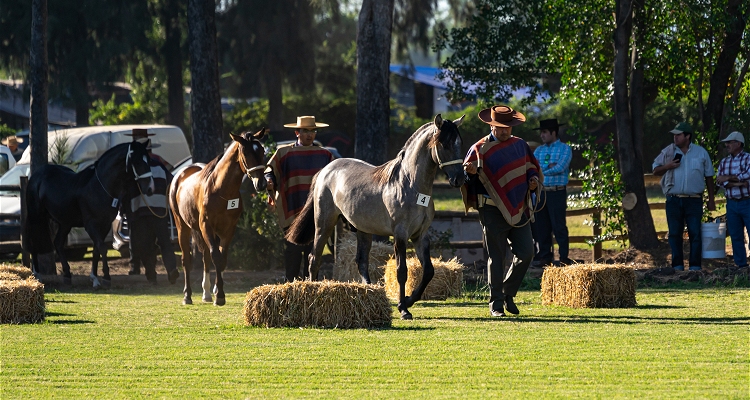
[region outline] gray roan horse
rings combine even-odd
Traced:
[[[434,204],[430,199],[438,166],[446,172],[453,187],[459,187],[464,183],[462,141],[458,128],[464,117],[454,121],[443,120],[439,113],[432,123],[425,124],[412,135],[395,159],[377,167],[356,159],[337,159],[321,170],[314,178],[306,204],[287,233],[286,239],[296,244],[306,244],[314,239],[313,249],[310,255],[310,278],[317,279],[323,248],[332,232],[340,214],[357,229],[357,262],[360,275],[365,283],[370,283],[368,267],[373,234],[394,237],[394,248],[398,267],[397,274],[400,290],[398,307],[402,319],[412,319],[408,308],[420,299],[427,285],[434,275],[434,269],[430,259],[428,230],[434,217]],[[415,246],[417,255],[423,268],[423,277],[418,287],[409,297],[405,297],[405,284],[407,280],[406,245],[409,238]]]

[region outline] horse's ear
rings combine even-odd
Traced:
[[[243,141],[244,139],[241,135],[237,135],[233,134],[230,133],[230,135],[233,140],[241,143],[242,139]]]
[[[270,131],[270,129],[268,129],[264,127],[265,128],[262,128],[252,136],[253,138],[257,140],[261,140],[265,135],[266,133]]]
[[[454,125],[457,127],[459,127],[462,123],[466,115],[464,114],[463,116],[458,119],[453,121]]]
[[[437,114],[434,119],[434,125],[439,129],[442,127],[443,121],[441,114]]]

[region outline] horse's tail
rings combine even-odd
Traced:
[[[310,186],[310,191],[306,200],[304,207],[294,220],[287,232],[284,238],[288,241],[298,245],[304,245],[313,241],[315,233],[315,224],[314,219],[315,215],[314,194],[316,180],[319,174],[316,174],[313,178],[312,182]]]
[[[22,245],[24,249],[33,254],[42,254],[52,252],[54,248],[51,238],[50,223],[50,218],[39,197],[38,185],[32,179],[27,187],[26,200],[27,215],[26,222],[22,227]]]

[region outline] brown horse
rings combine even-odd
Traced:
[[[227,264],[228,247],[233,237],[237,223],[243,209],[239,190],[244,176],[251,178],[257,192],[265,190],[266,182],[263,176],[266,161],[264,148],[260,141],[265,133],[265,128],[254,134],[247,132],[240,135],[231,135],[234,142],[220,155],[206,165],[194,164],[183,170],[171,183],[169,197],[170,205],[178,232],[179,244],[182,251],[182,264],[184,271],[185,283],[183,304],[192,304],[192,290],[190,284],[190,272],[192,264],[191,237],[203,255],[204,271],[202,285],[204,302],[212,302],[212,297],[210,290],[210,267],[212,263],[216,271],[216,281],[213,292],[216,296],[215,305],[222,307],[225,303],[222,274]]]

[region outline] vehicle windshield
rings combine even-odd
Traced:
[[[26,164],[19,164],[7,171],[0,179],[0,186],[20,186],[20,176],[28,176],[30,165]],[[12,196],[16,197],[20,195],[20,192],[16,191],[4,191],[0,190],[0,195],[5,196]]]

